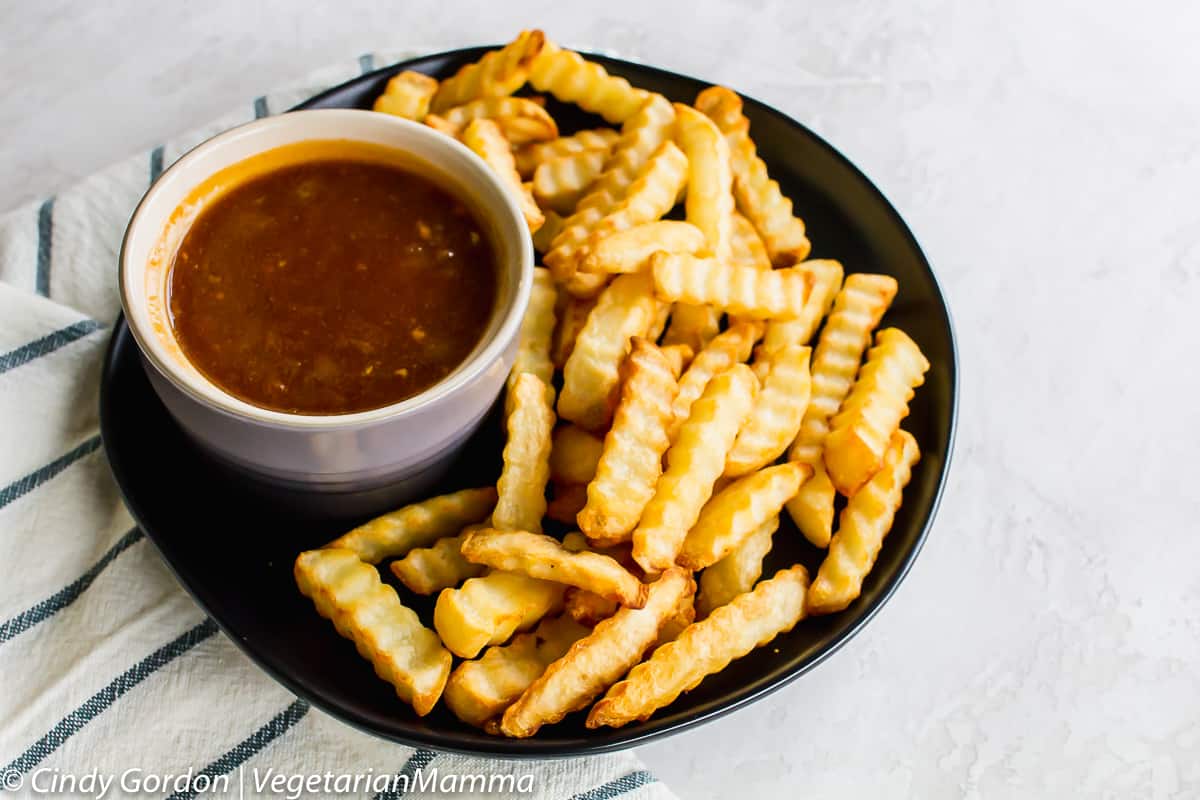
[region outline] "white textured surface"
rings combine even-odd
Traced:
[[[1194,451],[1200,444],[1200,325],[1200,47],[1200,7],[1192,3],[792,2],[591,4],[414,2],[258,3],[44,2],[0,5],[0,207],[50,193],[114,160],[209,119],[248,97],[325,63],[377,48],[453,46],[504,39],[524,24],[539,24],[560,40],[601,47],[743,89],[798,117],[837,145],[875,180],[912,225],[944,283],[956,315],[962,362],[961,423],[953,473],[934,533],[903,588],[866,631],[822,666],[774,696],[719,722],[639,750],[645,761],[683,797],[1168,797],[1200,794],[1200,509]]]

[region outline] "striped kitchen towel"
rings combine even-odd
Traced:
[[[321,71],[289,89],[259,98],[243,110],[106,170],[53,198],[0,215],[0,560],[4,574],[0,596],[0,796],[32,796],[57,788],[92,796],[234,797],[251,796],[423,797],[456,790],[463,796],[561,798],[673,798],[631,753],[542,762],[475,759],[392,744],[358,732],[298,700],[256,668],[181,590],[123,506],[107,466],[98,433],[98,384],[102,355],[118,309],[117,254],[125,225],[138,199],[163,168],[200,141],[246,120],[285,109],[320,90],[407,54],[391,54]]]

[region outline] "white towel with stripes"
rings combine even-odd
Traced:
[[[318,91],[407,54],[389,54],[327,69],[146,154],[127,159],[53,198],[0,215],[0,605],[0,796],[28,797],[73,781],[78,795],[104,796],[221,797],[261,796],[425,797],[442,790],[484,789],[459,796],[621,799],[674,797],[630,752],[580,759],[516,762],[467,758],[396,745],[356,731],[297,699],[256,668],[214,625],[175,581],[122,505],[98,437],[98,381],[104,348],[119,308],[116,277],[119,243],[134,206],[159,171],[198,142],[253,117],[284,110]],[[486,786],[473,776],[513,776]]]

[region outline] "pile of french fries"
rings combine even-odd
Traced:
[[[689,107],[630,85],[534,30],[442,81],[408,71],[393,77],[375,109],[426,123],[471,147],[512,188],[542,257],[506,396],[503,469],[497,485],[433,498],[382,516],[296,559],[298,587],[421,716],[442,699],[462,721],[497,734],[522,738],[589,706],[587,727],[618,726],[646,718],[724,667],[811,616],[841,611],[857,598],[892,523],[920,450],[900,424],[929,364],[911,338],[895,327],[874,332],[899,289],[891,276],[845,272],[836,260],[810,260],[805,227],[757,154],[739,96],[722,86],[707,88]],[[828,551],[814,580],[800,564],[758,580],[785,511],[810,543]],[[539,96],[513,96],[525,86],[603,117],[611,125],[562,136]],[[432,629],[424,625],[373,565],[384,563],[409,592],[437,597]],[[570,526],[562,539],[542,533],[547,518]],[[848,498],[834,525],[836,495]],[[682,219],[663,219],[682,203]]]

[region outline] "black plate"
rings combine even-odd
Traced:
[[[931,524],[948,467],[956,416],[956,354],[949,313],[930,266],[900,216],[868,179],[831,146],[793,120],[749,98],[745,105],[760,152],[809,227],[815,257],[838,258],[848,270],[888,273],[899,279],[900,292],[884,323],[903,327],[919,344],[933,365],[905,423],[924,451],[894,525],[860,598],[843,613],[812,619],[735,663],[644,723],[588,732],[579,713],[525,741],[494,738],[460,723],[442,705],[422,720],[411,711],[295,589],[290,568],[296,555],[359,523],[357,518],[317,521],[202,457],[173,422],[148,383],[124,320],[118,320],[106,359],[101,392],[101,424],[106,453],[130,511],[190,593],[240,648],[290,691],[357,728],[401,742],[466,753],[538,757],[595,753],[625,748],[712,719],[770,693],[819,663],[854,635],[886,601],[912,565]],[[370,73],[319,95],[299,108],[368,107],[390,75],[404,68],[444,77],[491,48],[471,48],[420,58]],[[493,481],[498,467],[498,424],[487,422],[443,487],[446,491]],[[691,102],[706,82],[602,56],[589,56],[614,73],[677,101]],[[800,560],[815,573],[822,556],[785,521],[766,564],[765,575]],[[597,121],[576,109],[552,104],[552,111],[568,131]],[[400,592],[430,622],[431,603],[406,593]]]

